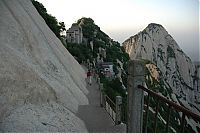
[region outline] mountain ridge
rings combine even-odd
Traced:
[[[160,91],[164,96],[168,97],[172,100],[177,102],[179,104],[184,106],[197,113],[200,113],[200,87],[198,86],[199,80],[199,70],[197,70],[195,66],[192,62],[190,58],[186,55],[178,45],[171,35],[166,31],[164,27],[158,24],[149,24],[144,30],[126,40],[123,43],[125,50],[129,55],[132,60],[141,57],[141,59],[150,61],[150,64],[152,64],[156,67],[151,67],[159,74],[159,78],[158,83],[152,79],[153,74],[149,76],[146,81],[147,87],[153,87]],[[156,84],[160,87],[156,87],[155,85]],[[192,128],[196,131],[198,129]]]

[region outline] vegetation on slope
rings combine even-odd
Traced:
[[[43,5],[43,4],[35,0],[31,0],[33,4],[37,10],[38,12],[42,17],[45,21],[46,23],[49,27],[59,39],[61,36],[61,34],[65,29],[66,31],[65,26],[64,22],[60,22],[58,23],[57,19],[53,16],[49,14],[48,14],[46,9]]]
[[[118,72],[117,67],[121,66],[117,63],[117,60],[120,60],[123,64],[123,69],[126,71],[123,71],[122,76],[122,80],[124,85],[126,86],[127,75],[126,72],[127,67],[127,63],[129,59],[129,55],[127,54],[122,46],[120,46],[120,43],[113,40],[98,27],[91,18],[87,18],[83,17],[77,21],[77,24],[82,27],[83,35],[84,38],[86,38],[87,42],[82,44],[76,44],[68,43],[66,47],[73,56],[77,59],[79,63],[86,62],[88,58],[91,62],[97,58],[97,54],[99,53],[99,48],[101,48],[105,49],[106,53],[106,58],[101,55],[99,55],[103,58],[104,62],[112,62],[114,65],[114,71],[116,75]],[[100,79],[101,77],[101,82],[104,83],[104,90],[107,95],[114,101],[115,101],[115,96],[118,95],[125,97],[125,91],[119,79],[115,77],[115,78],[111,79],[107,79],[103,74],[99,73]],[[91,48],[90,44],[91,40],[93,43],[93,49]]]
[[[124,63],[123,67],[124,67],[125,70],[127,67],[127,61],[129,60],[129,56],[125,51],[123,47],[121,47],[119,43],[113,40],[98,27],[91,18],[87,18],[83,17],[77,21],[77,24],[81,26],[83,31],[83,35],[87,40],[86,44],[77,44],[69,43],[65,46],[69,51],[77,60],[79,63],[86,62],[88,58],[91,63],[96,57],[97,59],[97,53],[99,52],[99,48],[102,48],[106,50],[106,56],[103,60],[106,62],[113,62],[115,74],[117,74],[118,73],[116,68],[120,65],[117,63],[117,59]],[[65,27],[64,22],[60,22],[58,23],[57,19],[53,16],[47,13],[47,11],[43,4],[35,0],[31,0],[33,4],[41,16],[42,16],[46,23],[49,27],[55,34],[60,39],[62,31],[66,30]],[[125,93],[122,94],[122,83],[118,80],[120,79],[112,79],[112,81],[108,81],[108,79],[106,79],[104,75],[100,75],[101,79],[104,84],[105,91],[114,101],[116,95],[123,95],[123,97]],[[126,81],[127,77],[126,73],[122,73],[122,79],[126,87]],[[92,51],[90,44],[88,43],[92,40],[94,45],[94,46]]]

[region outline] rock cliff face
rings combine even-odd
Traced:
[[[127,53],[129,54],[131,59],[135,59],[139,58],[150,61],[152,65],[147,65],[152,77],[160,83],[162,83],[162,87],[167,91],[164,92],[167,92],[166,96],[190,109],[199,114],[200,110],[200,85],[198,84],[199,74],[199,69],[194,65],[190,59],[180,48],[176,42],[161,25],[152,23],[147,26],[143,31],[138,33],[137,35],[133,36],[126,40],[123,44]]]
[[[0,68],[0,132],[8,131],[17,132],[37,132],[51,131],[56,132],[60,131],[67,132],[73,132],[87,131],[87,130],[83,122],[75,115],[78,110],[78,106],[88,104],[88,100],[86,96],[87,93],[85,81],[85,72],[77,62],[63,46],[59,39],[58,39],[48,27],[29,0],[1,0],[0,3]]]

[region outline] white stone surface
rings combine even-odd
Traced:
[[[64,47],[60,41],[48,27],[29,0],[1,0],[0,3],[0,68],[0,131],[26,132],[47,131],[51,131],[56,132],[61,131],[68,132],[73,131],[71,132],[87,131],[87,130],[83,123],[75,114],[78,110],[78,106],[88,104],[88,100],[86,96],[87,92],[85,80],[85,73],[83,69]],[[40,124],[45,122],[56,126],[54,127],[49,125]]]
[[[73,113],[64,107],[54,102],[50,102],[49,104],[39,104],[41,105],[28,104],[15,108],[4,120],[1,126],[2,130],[2,131],[11,132],[87,132],[84,123],[80,122],[80,119],[76,117]]]

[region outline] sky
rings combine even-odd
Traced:
[[[109,35],[114,40],[122,43],[131,36],[136,34],[146,28],[149,23],[156,23],[161,24],[176,41],[182,50],[194,61],[200,61],[200,50],[199,37],[200,39],[199,30],[200,30],[199,25],[199,4],[199,0],[36,0],[43,4],[47,10],[48,13],[56,17],[58,21],[63,21],[67,29],[71,27],[72,23],[83,17],[89,17],[93,19],[95,23],[100,27],[102,31]]]

